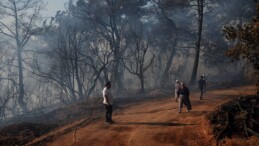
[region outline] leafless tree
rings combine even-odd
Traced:
[[[59,89],[61,97],[66,97],[71,100],[75,101],[78,99],[84,99],[83,88],[83,83],[82,76],[84,76],[81,71],[82,67],[82,61],[80,61],[84,42],[87,40],[84,34],[85,31],[80,22],[76,19],[72,18],[70,14],[63,12],[61,12],[56,15],[55,19],[56,25],[53,24],[52,28],[45,34],[45,40],[48,46],[45,50],[39,50],[35,53],[34,58],[30,65],[32,73],[45,79],[50,83],[55,83]],[[49,60],[43,60],[39,58],[45,56]]]
[[[16,81],[17,76],[13,69],[15,65],[15,55],[9,50],[5,48],[12,47],[9,43],[5,41],[1,41],[0,44],[0,89],[0,95],[1,93],[0,100],[0,118],[5,118],[6,116],[10,116],[10,114],[16,115],[17,113],[16,107],[12,108],[9,103],[18,95],[18,89],[17,91],[18,85],[18,84]]]
[[[129,49],[125,58],[123,61],[123,63],[126,68],[131,74],[136,75],[139,79],[141,87],[141,91],[142,93],[145,92],[144,84],[144,80],[145,76],[144,74],[152,64],[155,57],[155,55],[151,56],[148,56],[148,51],[149,49],[147,37],[145,40],[144,33],[143,25],[140,21],[139,23],[135,23],[135,25],[132,25],[128,32],[129,34],[127,38],[127,39],[129,42],[128,49],[129,47]]]
[[[121,78],[123,72],[120,72],[121,64],[121,55],[122,57],[126,47],[124,46],[123,39],[125,24],[124,18],[122,16],[122,10],[125,6],[126,1],[120,0],[103,0],[99,1],[91,0],[87,1],[87,3],[83,0],[78,0],[76,6],[72,5],[71,4],[70,9],[74,15],[86,21],[90,21],[95,24],[96,24],[93,28],[99,34],[109,42],[109,48],[112,52],[114,62],[113,73],[111,79],[113,82],[114,88],[120,90],[118,89],[123,89],[123,84]]]
[[[92,29],[88,27],[85,27],[85,25],[91,25],[85,23],[66,12],[59,12],[53,20],[57,24],[53,24],[52,28],[46,34],[44,37],[45,42],[48,44],[46,48],[37,51],[34,56],[34,60],[30,63],[32,73],[37,76],[44,79],[48,84],[52,84],[54,89],[59,92],[53,93],[61,101],[64,103],[74,102],[78,100],[82,100],[92,95],[93,91],[94,91],[98,80],[101,84],[105,84],[103,80],[108,78],[105,72],[107,65],[111,63],[111,51],[107,47],[109,43],[103,38],[98,36],[98,34],[94,33]],[[40,57],[44,57],[47,60],[41,60]],[[104,73],[104,76],[102,77],[101,73]]]
[[[0,4],[0,15],[3,16],[0,20],[0,34],[2,34],[6,36],[11,41],[9,42],[14,44],[13,45],[15,52],[17,56],[18,76],[19,94],[18,98],[18,102],[23,111],[23,112],[27,112],[28,110],[26,103],[24,100],[25,93],[24,80],[23,58],[23,54],[24,48],[31,37],[33,35],[39,31],[38,23],[40,19],[40,12],[41,10],[44,6],[43,1],[39,0],[9,0],[7,1],[1,1]]]

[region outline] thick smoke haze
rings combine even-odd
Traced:
[[[14,11],[5,10],[6,6],[14,7],[9,2],[0,3],[0,15],[5,17],[0,17],[0,79],[0,118],[5,119],[29,112],[40,110],[44,111],[77,102],[100,97],[103,86],[107,80],[112,82],[112,89],[116,98],[139,94],[148,94],[155,90],[173,89],[176,78],[182,81],[195,90],[200,75],[205,74],[211,85],[247,79],[249,75],[245,72],[244,68],[250,69],[246,62],[234,63],[224,54],[236,42],[227,42],[222,33],[222,29],[225,25],[236,24],[242,25],[251,20],[255,14],[255,3],[251,0],[241,0],[223,1],[205,0],[200,14],[200,6],[195,0],[185,1],[164,1],[142,0],[133,1],[117,0],[112,1],[100,0],[70,0],[43,1],[49,4],[45,7],[41,7],[39,0],[31,3],[26,12],[30,11],[31,15],[18,10],[19,18],[12,18]],[[197,59],[197,52],[199,52],[197,66],[195,72],[195,63]],[[23,8],[24,3],[16,2],[19,7]],[[5,23],[4,19],[10,19],[9,23]],[[191,80],[196,81],[191,84]]]

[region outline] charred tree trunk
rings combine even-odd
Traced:
[[[169,84],[166,84],[169,82],[167,82],[169,79],[169,71],[172,64],[173,60],[174,57],[176,52],[177,38],[174,40],[173,46],[168,60],[169,61],[167,61],[165,69],[163,75],[161,86],[162,87],[164,88],[165,87]]]
[[[198,32],[196,44],[195,57],[194,64],[191,77],[191,81],[190,82],[192,85],[195,84],[197,75],[198,68],[200,55],[201,39],[202,35],[203,19],[203,14],[204,4],[204,0],[197,0],[198,12]]]
[[[23,77],[24,79],[23,71],[22,54],[22,49],[23,49],[21,45],[21,43],[19,37],[19,29],[18,31],[19,26],[17,10],[14,11],[15,17],[15,36],[17,52],[18,63],[19,85],[19,93],[18,102],[21,108],[24,113],[27,112],[28,112],[27,104],[25,103],[24,98],[25,93],[24,86]],[[16,10],[16,6],[15,4],[15,8]]]
[[[18,59],[18,65],[19,81],[19,93],[18,102],[21,108],[24,113],[27,112],[28,112],[27,104],[25,103],[24,98],[25,92],[24,87],[23,76],[24,78],[23,73],[23,69],[22,56],[22,52],[20,47],[18,47],[17,55]]]
[[[114,55],[118,57],[116,57],[114,58],[115,62],[113,72],[113,77],[112,79],[114,83],[114,87],[116,91],[119,91],[123,89],[124,88],[121,80],[121,75],[119,71],[120,64],[120,60],[118,56],[120,56],[116,54]]]
[[[115,12],[112,11],[112,16],[111,14],[110,22],[112,30],[112,44],[114,51],[114,56],[115,64],[113,73],[114,77],[113,79],[115,82],[115,88],[117,91],[121,91],[124,87],[121,80],[121,73],[120,75],[119,68],[121,59],[120,59],[122,54],[120,53],[122,52],[120,46],[121,40],[121,36],[119,34],[118,30],[115,16]]]
[[[84,98],[83,93],[83,86],[81,82],[80,77],[78,63],[77,58],[75,61],[75,71],[77,83],[79,95],[79,98],[82,100]],[[76,58],[78,57],[77,55]]]
[[[173,20],[168,17],[163,9],[162,8],[162,13],[163,15],[169,23],[172,28],[172,30],[174,30],[172,37],[173,41],[173,45],[171,49],[171,54],[170,52],[169,59],[167,61],[165,69],[163,73],[162,79],[161,82],[161,87],[163,88],[167,86],[169,84],[166,84],[169,79],[169,71],[175,55],[177,42],[178,40],[178,31],[176,25]]]
[[[144,76],[145,75],[141,74],[140,73],[139,78],[141,86],[141,93],[144,93],[145,92],[144,81]]]

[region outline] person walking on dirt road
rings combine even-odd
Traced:
[[[113,99],[112,95],[110,91],[111,86],[111,82],[109,80],[105,85],[105,87],[102,92],[103,94],[103,103],[105,107],[105,119],[107,124],[111,124],[115,122],[112,119],[112,115],[113,109],[112,105],[113,103]]]
[[[187,108],[187,112],[188,112],[192,109],[189,97],[190,92],[189,91],[188,86],[187,88],[183,82],[182,84],[181,82],[180,87],[178,91],[179,99],[180,99],[179,106],[179,111],[177,112],[181,113],[182,111],[183,103]]]
[[[179,80],[176,80],[175,85],[175,102],[179,101],[178,100],[178,94],[177,94],[180,87],[180,83]]]

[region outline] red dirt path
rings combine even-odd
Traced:
[[[56,130],[37,139],[27,145],[38,145],[38,142],[52,137],[53,141],[51,141],[46,145],[55,146],[168,146],[198,146],[202,145],[204,146],[217,145],[210,132],[208,121],[205,117],[209,112],[214,110],[217,106],[242,95],[248,95],[255,94],[256,87],[252,86],[246,86],[237,88],[209,91],[203,101],[198,99],[198,93],[191,93],[190,97],[193,110],[187,114],[185,106],[182,113],[177,113],[178,103],[174,101],[173,97],[169,98],[164,98],[136,104],[125,108],[115,110],[113,118],[116,123],[112,125],[108,125],[104,124],[104,120],[101,118],[97,118],[94,122],[90,122],[86,119],[81,120]],[[69,132],[62,133],[65,129],[69,129],[71,127]],[[74,125],[78,125],[76,129]]]

